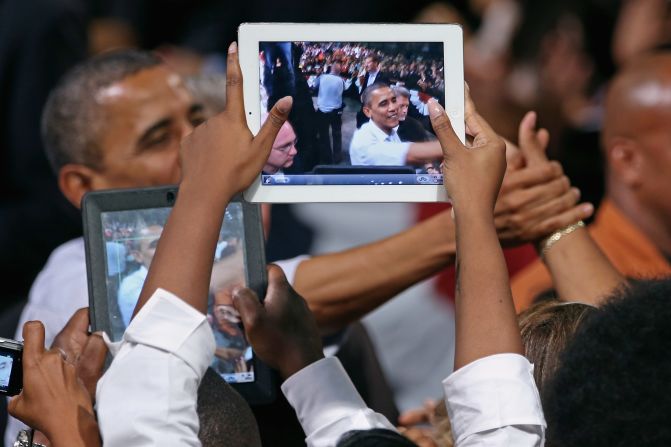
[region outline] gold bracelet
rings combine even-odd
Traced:
[[[572,233],[576,230],[580,228],[584,228],[585,226],[584,222],[581,220],[577,222],[555,232],[540,242],[539,246],[541,253],[541,257],[545,257],[545,256],[551,247],[564,237]]]

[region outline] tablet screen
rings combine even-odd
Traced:
[[[260,98],[261,120],[267,119],[267,113],[280,98],[291,95],[294,101],[289,120],[280,131],[262,174],[262,187],[302,185],[429,185],[442,184],[441,168],[442,152],[430,124],[428,102],[433,98],[445,105],[444,42],[259,42]]]
[[[138,299],[160,236],[172,207],[154,208],[100,213],[107,264],[107,296],[112,340],[119,341],[129,323]],[[211,367],[228,382],[251,382],[255,381],[252,349],[246,339],[240,323],[240,317],[232,304],[231,292],[237,286],[245,286],[245,255],[243,212],[241,203],[232,203],[227,208],[215,252],[209,295],[207,318],[212,327],[217,346]]]

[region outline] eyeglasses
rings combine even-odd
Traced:
[[[294,140],[286,144],[281,146],[273,147],[272,150],[276,150],[285,153],[289,152],[293,146],[294,147],[297,143],[298,139],[294,139]]]

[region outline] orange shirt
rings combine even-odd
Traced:
[[[593,239],[616,268],[626,277],[647,278],[671,275],[671,265],[650,240],[610,201],[606,198],[599,208],[593,224],[589,226],[589,231]],[[538,259],[514,276],[511,285],[516,308],[518,312],[527,308],[539,294],[553,288],[550,274],[541,260]]]

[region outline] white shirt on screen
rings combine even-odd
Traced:
[[[201,446],[198,436],[199,424],[197,409],[197,392],[202,378],[211,362],[216,347],[214,337],[206,316],[176,296],[162,289],[157,289],[126,329],[122,341],[115,343],[106,341],[114,360],[97,385],[96,395],[98,422],[103,444],[108,447],[165,446]]]
[[[355,131],[350,144],[349,153],[352,165],[381,166],[399,166],[406,165],[407,154],[411,143],[402,142],[394,128],[389,135],[381,129],[371,120],[363,124],[360,128]]]
[[[328,357],[315,362],[291,376],[282,385],[282,390],[288,401],[294,409],[305,433],[308,447],[333,447],[344,434],[352,430],[365,430],[380,428],[395,431],[394,426],[382,415],[368,408],[355,388],[338,359],[334,357]]]

